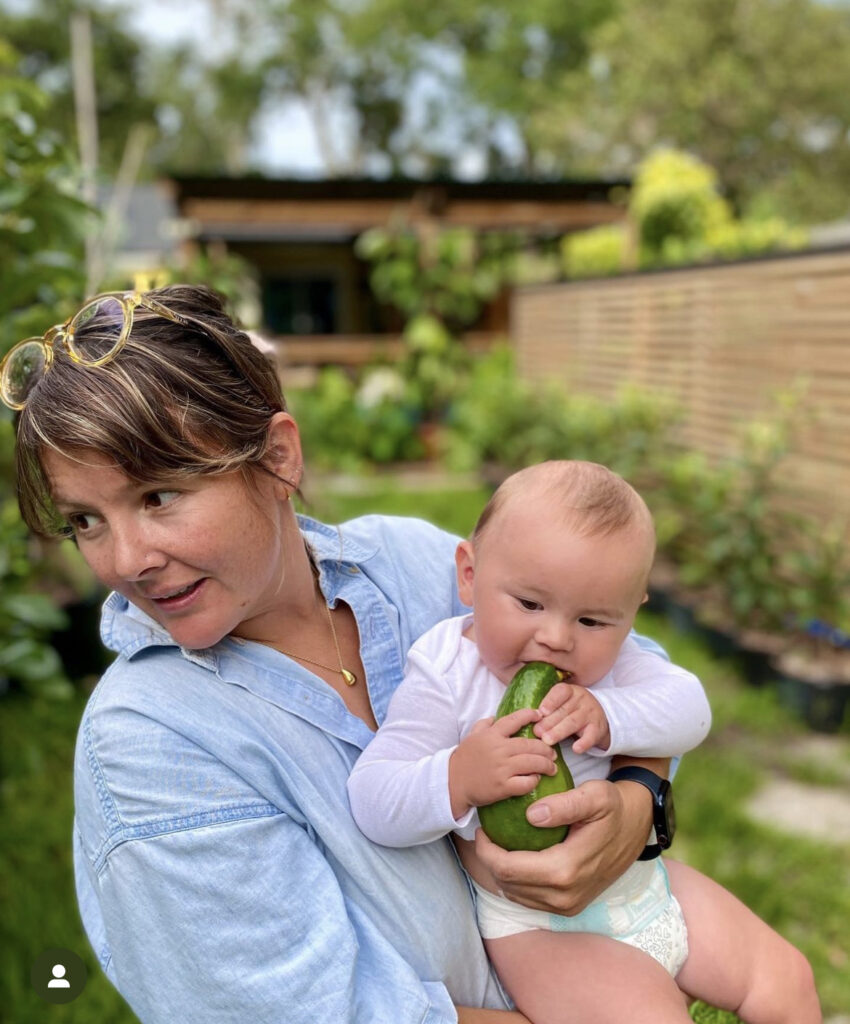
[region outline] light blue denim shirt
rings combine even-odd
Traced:
[[[326,684],[286,656],[261,644],[228,638],[206,651],[181,650],[155,622],[115,593],[103,608],[102,639],[119,654],[91,696],[80,727],[75,764],[75,864],[78,898],[85,929],[103,968],[144,1023],[181,1021],[298,1024],[396,1024],[456,1021],[454,1005],[505,1007],[477,932],[468,887],[448,842],[402,850],[379,847],[361,836],[348,811],[346,776],[373,733]],[[381,722],[410,644],[436,621],[461,612],[454,581],[453,554],[457,539],[421,521],[367,516],[335,529],[302,518],[301,528],[318,561],[321,588],[332,604],[341,598],[355,611],[373,710]]]

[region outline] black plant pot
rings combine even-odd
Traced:
[[[660,615],[666,615],[669,609],[671,601],[671,595],[669,591],[658,587],[651,586],[648,590],[648,599],[646,603],[643,607],[648,611]]]
[[[671,596],[668,601],[666,615],[673,628],[679,632],[687,634],[694,632],[696,625],[696,621],[693,607]]]
[[[736,658],[740,649],[733,634],[722,629],[696,620],[695,627],[699,635],[705,643],[711,653],[718,658]]]
[[[840,729],[850,710],[850,684],[842,681],[812,681],[801,678],[799,674],[793,674],[783,670],[778,663],[772,662],[773,674],[780,700],[784,705],[802,716],[811,727],[820,732],[833,733]]]

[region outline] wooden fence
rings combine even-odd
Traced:
[[[514,294],[511,331],[522,376],[535,381],[561,380],[573,390],[610,399],[624,384],[676,400],[684,411],[682,442],[717,458],[735,450],[743,425],[776,411],[775,394],[791,387],[802,388],[800,415],[791,453],[784,464],[789,501],[827,519],[850,518],[850,248],[706,267],[627,275],[616,278],[524,288]]]

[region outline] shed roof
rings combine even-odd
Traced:
[[[629,185],[626,179],[596,180],[490,180],[475,182],[440,179],[393,178],[276,179],[255,176],[233,177],[175,177],[169,180],[180,215],[193,223],[196,237],[218,237],[227,240],[321,238],[343,240],[371,227],[399,218],[417,221],[432,219],[449,226],[468,226],[479,230],[518,229],[562,233],[620,219],[623,211],[610,200],[613,188]]]

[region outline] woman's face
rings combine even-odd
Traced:
[[[287,546],[298,535],[290,509],[274,477],[260,474],[255,488],[249,488],[240,472],[173,482],[166,480],[140,484],[127,477],[102,455],[85,452],[78,462],[50,450],[43,459],[57,507],[73,529],[81,553],[101,583],[116,590],[162,625],[179,645],[192,649],[208,648],[228,634],[267,641],[279,615]]]

